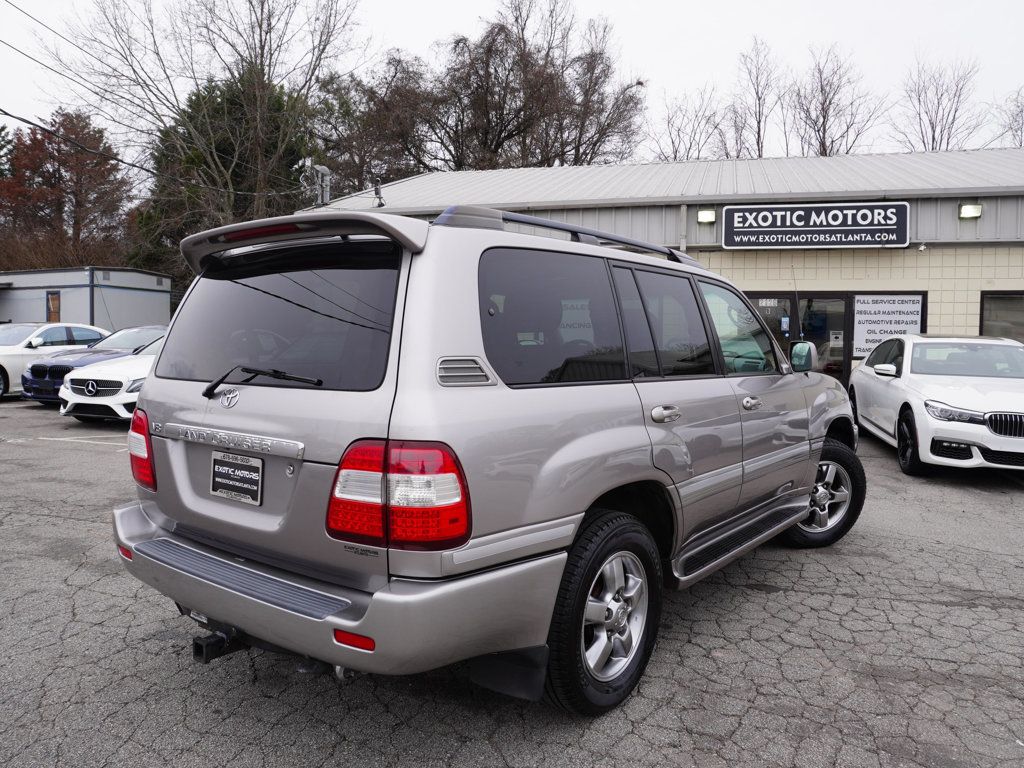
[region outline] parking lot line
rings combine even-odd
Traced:
[[[69,438],[39,437],[36,439],[47,441],[57,441],[77,443],[116,446],[121,447],[124,445],[123,441],[114,442],[93,440],[86,438],[77,438],[73,437]]]

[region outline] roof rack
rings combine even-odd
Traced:
[[[671,261],[692,266],[701,266],[698,261],[677,250],[665,246],[661,246],[603,231],[538,217],[479,206],[456,205],[448,207],[433,221],[434,225],[442,226],[504,230],[505,223],[512,223],[565,232],[569,233],[572,241],[596,245],[611,243],[663,255]]]

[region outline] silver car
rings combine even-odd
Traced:
[[[127,570],[169,597],[208,633],[193,640],[194,655],[203,662],[247,646],[287,652],[335,668],[335,673],[409,674],[467,660],[472,679],[490,688],[592,714],[614,708],[635,688],[654,648],[665,588],[685,588],[777,535],[796,547],[828,546],[846,535],[860,514],[866,490],[851,407],[839,382],[816,371],[816,349],[796,343],[786,359],[745,297],[727,281],[674,250],[524,215],[455,206],[432,222],[364,211],[306,213],[214,229],[183,240],[181,252],[196,273],[134,412],[128,444],[139,500],[114,511],[116,544]],[[561,239],[511,231],[506,227],[556,230]]]

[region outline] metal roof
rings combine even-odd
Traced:
[[[512,210],[695,203],[758,202],[799,200],[917,198],[1024,195],[1024,149],[1013,148],[927,153],[845,155],[832,157],[801,157],[511,169],[427,173],[384,185],[381,190],[387,206],[377,209],[373,191],[365,191],[331,201],[329,208],[418,214],[436,214],[450,205],[469,204]]]

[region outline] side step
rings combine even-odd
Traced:
[[[671,563],[680,588],[690,585],[780,533],[808,515],[809,503],[806,496],[790,500],[783,506],[773,508],[726,530],[714,532],[686,545]]]

